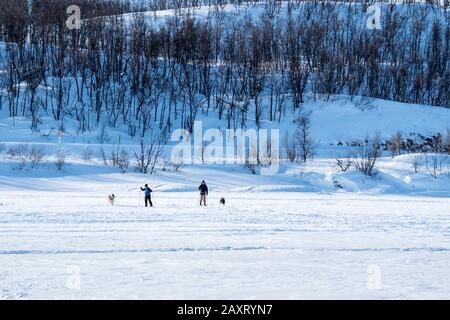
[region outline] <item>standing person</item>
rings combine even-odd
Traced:
[[[199,185],[200,197],[200,206],[202,206],[202,203],[203,201],[203,205],[206,206],[206,197],[208,194],[208,188],[204,180],[201,183],[200,187]]]
[[[143,191],[144,191],[145,199],[145,207],[147,207],[149,203],[152,208],[153,206],[153,204],[151,200],[151,196],[152,190],[148,187],[148,183],[147,185],[146,183],[144,188],[141,187],[140,189]]]

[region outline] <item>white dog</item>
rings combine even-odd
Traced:
[[[107,199],[109,204],[113,206],[114,205],[115,195],[113,194],[109,195],[108,195]]]

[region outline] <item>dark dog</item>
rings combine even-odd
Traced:
[[[222,197],[219,202],[220,204],[225,205],[225,198]]]

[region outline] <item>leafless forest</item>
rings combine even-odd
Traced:
[[[279,121],[287,114],[299,109],[306,98],[330,100],[337,95],[364,96],[411,103],[450,107],[450,35],[449,12],[445,6],[434,4],[384,5],[381,30],[371,30],[366,27],[368,2],[350,5],[350,1],[271,1],[248,3],[234,2],[235,7],[261,6],[261,16],[256,18],[243,14],[240,19],[226,16],[225,4],[218,1],[171,1],[59,0],[1,0],[0,5],[0,107],[8,110],[11,117],[30,116],[34,130],[38,130],[43,116],[52,116],[56,121],[69,117],[79,120],[79,132],[92,131],[105,123],[110,126],[125,125],[130,135],[143,137],[152,127],[166,128],[181,127],[191,131],[195,120],[210,113],[227,120],[229,128],[246,127],[250,123],[259,126],[262,120]],[[74,4],[80,5],[83,20],[81,29],[69,30],[66,25],[67,7]],[[176,14],[159,24],[144,16],[143,11],[176,8]],[[211,9],[207,18],[198,19],[179,8],[194,8],[208,4]]]

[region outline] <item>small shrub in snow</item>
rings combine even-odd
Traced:
[[[173,164],[172,162],[172,167],[174,172],[180,172],[184,166],[184,163],[180,162],[174,162]]]
[[[45,148],[44,148],[41,146],[33,146],[29,152],[29,153],[28,157],[31,163],[31,167],[34,168],[41,162],[44,160],[47,155],[46,156]]]
[[[171,164],[170,161],[164,160],[163,165],[161,169],[164,172],[168,172],[172,169],[170,169]]]
[[[145,143],[144,138],[141,138],[140,147],[138,152],[135,152],[134,156],[136,161],[136,165],[138,172],[146,174],[148,173],[153,174],[155,170],[156,165],[163,154],[166,145],[168,140],[168,136],[167,132],[158,133],[156,132],[151,132],[147,144]]]
[[[418,156],[415,156],[412,161],[412,168],[413,168],[415,173],[419,173],[421,171],[423,163],[423,161],[422,157]]]
[[[400,155],[402,150],[403,142],[403,137],[402,132],[399,131],[394,135],[387,141],[387,148],[393,158],[394,157]]]
[[[350,152],[345,158],[342,158],[338,156],[336,160],[336,165],[339,169],[340,171],[345,172],[349,170],[353,164],[353,161],[351,157],[351,156]]]
[[[31,168],[35,168],[38,164],[44,160],[46,156],[45,148],[41,146],[35,145],[31,147],[27,144],[21,144],[10,147],[7,152],[8,157],[17,162],[13,166],[13,170],[23,170],[26,166],[27,162],[29,161],[31,165]]]
[[[447,129],[447,134],[446,141],[445,145],[446,143],[446,150],[448,155],[450,155],[450,129]]]
[[[129,166],[130,162],[130,157],[128,153],[124,150],[122,149],[119,154],[118,157],[117,162],[117,166],[121,169],[122,173],[125,173],[127,170]]]
[[[128,133],[131,137],[135,137],[135,136],[137,132],[136,124],[135,126],[132,122],[128,122]]]
[[[430,157],[430,161],[426,163],[428,163],[428,171],[431,176],[436,180],[441,173],[442,173],[443,159],[444,158],[437,156],[439,155],[434,155]]]
[[[289,135],[287,131],[284,136],[284,138],[283,142],[286,155],[286,157],[290,162],[294,162],[297,158],[297,154],[295,144],[289,139]]]
[[[447,156],[446,159],[446,174],[448,179],[450,179],[450,156]]]
[[[56,166],[58,171],[63,171],[66,163],[66,155],[63,151],[59,151],[61,152],[58,152],[57,157]]]
[[[260,147],[266,149],[261,149],[259,153],[257,153],[258,163],[260,167],[264,167],[266,168],[271,166],[274,165],[274,161],[277,165],[278,164],[280,160],[280,152],[278,144],[272,145],[272,141],[270,139],[265,145]]]
[[[7,154],[10,158],[18,160],[22,160],[27,158],[29,153],[29,145],[27,144],[21,144],[10,147],[9,150],[8,148]]]
[[[184,163],[180,161],[174,162],[170,162],[172,161],[165,160],[163,166],[162,171],[167,171],[180,172],[184,166]]]
[[[308,160],[312,160],[316,156],[318,143],[316,140],[311,137],[311,113],[309,112],[307,113],[300,113],[295,122],[297,123],[297,129],[294,136],[297,149],[297,156],[302,162],[306,162]]]
[[[130,157],[127,151],[124,150],[119,147],[114,146],[111,152],[111,156],[109,160],[111,165],[115,167],[119,167],[121,169],[122,173],[126,172],[129,166],[130,162]]]
[[[257,164],[253,162],[250,162],[249,159],[246,159],[245,162],[244,167],[248,169],[249,170],[251,174],[255,175],[256,173]]]
[[[115,146],[113,146],[110,157],[109,161],[112,166],[117,166],[119,161],[119,148]]]
[[[373,138],[367,138],[362,142],[361,142],[359,147],[357,147],[353,154],[353,164],[357,170],[361,171],[364,175],[371,176],[373,175],[374,167],[377,160],[381,155],[381,142],[378,134]]]
[[[101,158],[105,166],[109,165],[108,164],[108,159],[106,154],[103,148],[99,148],[99,158]]]
[[[12,169],[15,170],[19,171],[23,170],[26,166],[26,162],[28,158],[29,154],[29,145],[27,144],[21,144],[10,147],[7,152],[8,157],[9,157],[16,162],[12,165]]]
[[[108,134],[106,129],[106,125],[104,124],[103,124],[100,132],[97,137],[98,140],[100,144],[108,143],[110,140],[110,138]]]
[[[343,189],[343,187],[338,180],[334,177],[333,178],[333,184],[335,188],[339,189]]]
[[[84,149],[82,153],[82,158],[85,163],[89,163],[93,162],[93,159],[95,155],[94,152],[91,147],[88,147]]]

